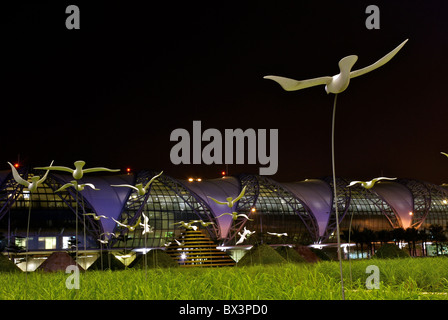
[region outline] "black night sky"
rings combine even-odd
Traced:
[[[302,1],[287,1],[163,2],[156,4],[94,2],[47,2],[39,4],[22,2],[2,8],[1,23],[2,59],[0,169],[8,169],[7,161],[15,162],[19,156],[23,165],[42,166],[55,159],[55,165],[73,166],[75,160],[86,160],[86,167],[103,166],[112,168],[155,169],[181,179],[191,176],[217,178],[226,165],[172,165],[169,152],[176,142],[170,142],[170,133],[177,128],[185,128],[191,133],[193,120],[202,120],[202,129],[274,129],[279,129],[279,168],[274,180],[288,182],[331,175],[331,123],[333,95],[327,95],[323,86],[287,93],[272,81],[262,79],[266,75],[279,75],[300,80],[339,73],[338,60],[354,53],[359,57],[354,70],[370,65],[409,37],[409,42],[388,64],[366,75],[352,80],[348,89],[338,96],[336,120],[336,171],[338,176],[357,179],[370,179],[377,176],[412,178],[439,184],[448,181],[448,159],[439,153],[448,151],[448,101],[446,76],[448,72],[448,3],[443,1]],[[76,4],[80,10],[80,30],[69,30],[65,28],[66,6]],[[380,8],[380,30],[368,30],[364,24],[368,16],[364,11],[372,3]],[[260,164],[252,165],[229,165],[230,174],[257,173]]]

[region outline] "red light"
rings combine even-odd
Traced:
[[[17,164],[16,162],[14,165],[15,168],[18,168],[19,166],[18,162]]]
[[[225,173],[227,172],[223,171],[221,173],[223,176],[227,174]]]
[[[131,170],[132,169],[128,168],[125,170],[129,173]]]

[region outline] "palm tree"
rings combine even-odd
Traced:
[[[415,256],[416,254],[416,248],[415,243],[418,239],[418,231],[413,227],[409,227],[411,228],[407,228],[404,233],[404,239],[408,244],[409,253],[411,256]]]
[[[422,256],[427,256],[427,250],[425,242],[429,239],[428,230],[425,228],[424,228],[418,231],[418,237],[422,242]]]
[[[444,242],[448,239],[447,238],[444,232],[443,227],[437,224],[433,224],[435,225],[430,225],[429,229],[431,238],[436,244],[436,254],[439,255],[439,244],[440,242]]]
[[[375,232],[377,240],[381,242],[379,243],[382,245],[392,240],[392,235],[390,230],[384,230],[384,229]]]
[[[359,258],[359,245],[361,245],[361,256],[362,254],[362,237],[361,232],[358,226],[352,228],[350,238],[351,236],[351,240],[355,242],[356,246],[357,257]]]
[[[372,230],[368,228],[364,228],[362,232],[363,236],[364,243],[368,246],[369,252],[369,256],[371,256],[374,252],[375,246],[374,248],[374,243],[376,240],[375,232]]]
[[[405,230],[401,227],[397,228],[394,228],[392,231],[392,235],[394,242],[396,245],[400,245],[403,239],[404,239],[404,236]]]

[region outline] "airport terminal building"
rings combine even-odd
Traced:
[[[60,250],[70,250],[74,243],[76,231],[79,249],[96,252],[101,248],[119,251],[126,250],[138,251],[144,248],[163,248],[181,235],[185,230],[180,221],[202,220],[205,226],[198,222],[193,225],[205,232],[221,248],[233,248],[244,228],[256,232],[238,246],[243,247],[257,243],[276,244],[323,245],[335,242],[336,219],[334,202],[338,207],[341,232],[347,230],[351,220],[353,228],[367,228],[375,231],[414,227],[419,230],[436,224],[446,228],[448,219],[448,190],[440,186],[421,181],[402,179],[377,183],[371,190],[357,185],[348,188],[351,179],[337,178],[338,198],[334,201],[332,178],[308,179],[304,181],[283,183],[277,182],[266,176],[252,175],[225,176],[208,180],[195,179],[179,180],[164,174],[154,180],[149,190],[142,196],[133,188],[112,186],[121,184],[135,185],[140,183],[144,185],[159,172],[153,171],[143,171],[133,174],[88,174],[81,179],[79,183],[92,183],[98,191],[88,187],[77,193],[72,187],[56,193],[60,187],[73,180],[72,175],[50,170],[47,178],[34,193],[16,182],[9,170],[0,172],[0,239],[4,247],[26,247],[27,216],[30,212],[30,221],[28,250],[30,254],[39,255]],[[223,201],[229,197],[236,198],[245,186],[244,196],[231,207],[217,203],[208,197]],[[35,175],[43,176],[44,172],[25,167],[18,169],[22,177],[29,180]],[[147,217],[152,230],[143,235],[142,213]],[[240,215],[234,220],[232,216],[222,214],[235,212]],[[288,233],[283,238],[271,233]],[[134,226],[133,230],[122,226],[118,223]]]

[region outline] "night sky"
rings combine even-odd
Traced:
[[[448,151],[448,101],[446,76],[448,72],[448,3],[443,1],[321,1],[242,1],[208,2],[183,1],[181,5],[170,1],[147,5],[76,2],[19,3],[2,9],[1,20],[2,57],[0,169],[8,169],[7,162],[20,161],[22,165],[43,166],[55,159],[55,165],[73,166],[75,160],[85,160],[88,167],[101,167],[164,170],[166,174],[182,179],[192,176],[207,178],[219,177],[226,165],[172,165],[169,152],[176,142],[170,142],[170,133],[177,128],[185,128],[191,133],[193,120],[202,120],[202,129],[217,128],[224,134],[224,129],[279,129],[279,170],[272,178],[277,181],[288,182],[331,175],[331,119],[334,94],[326,95],[324,85],[288,93],[273,81],[262,79],[266,75],[277,75],[302,80],[339,73],[338,60],[355,53],[359,58],[353,69],[358,69],[373,63],[409,37],[409,41],[388,64],[366,75],[352,80],[348,89],[338,96],[336,120],[336,175],[356,179],[369,179],[382,175],[390,177],[412,178],[440,184],[448,181],[448,159],[439,153]],[[74,3],[80,8],[80,30],[67,30],[65,7]],[[364,11],[372,3],[380,8],[380,30],[368,30],[364,24],[368,16]],[[229,165],[229,174],[258,173],[260,164],[250,165]]]

